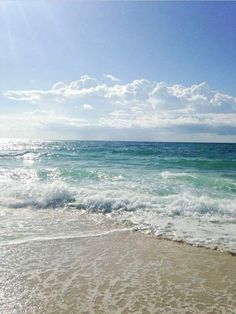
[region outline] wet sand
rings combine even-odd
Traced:
[[[0,271],[1,275],[0,292],[0,312],[5,314],[12,313],[156,313],[236,313],[236,258],[228,254],[201,248],[192,247],[188,245],[159,239],[137,232],[117,231],[103,236],[65,239],[40,240],[8,245],[0,247]]]

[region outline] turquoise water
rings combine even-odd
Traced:
[[[32,236],[43,236],[50,230],[50,235],[55,235],[62,231],[62,224],[47,218],[50,212],[60,211],[60,216],[62,220],[71,222],[71,213],[73,213],[73,234],[80,230],[75,222],[80,219],[76,213],[88,213],[91,218],[102,217],[121,224],[128,225],[136,230],[175,240],[182,240],[195,245],[201,245],[236,251],[236,144],[152,143],[118,142],[41,141],[17,140],[0,140],[0,213],[1,217],[0,230],[1,241],[5,242]],[[68,228],[64,223],[64,235],[71,233],[71,224]]]

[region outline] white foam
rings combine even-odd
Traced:
[[[133,228],[120,228],[118,229],[114,229],[106,231],[100,232],[91,233],[91,232],[82,233],[74,235],[75,234],[67,235],[62,234],[60,235],[54,235],[48,236],[34,237],[19,239],[15,239],[11,241],[7,241],[0,243],[0,247],[2,246],[6,246],[18,244],[22,244],[30,242],[39,242],[57,240],[77,239],[95,238],[100,237],[106,236],[114,233],[118,233],[122,232],[133,231]]]
[[[126,211],[133,212],[141,209],[150,211],[151,210],[159,215],[174,216],[191,216],[198,217],[205,216],[203,217],[221,216],[224,222],[228,219],[231,221],[235,217],[236,207],[236,198],[232,199],[226,198],[215,198],[215,195],[211,196],[206,194],[204,195],[199,195],[190,190],[179,194],[163,195],[151,195],[148,193],[143,193],[118,189],[97,188],[91,187],[82,188],[77,191],[76,199],[76,203],[82,207],[95,212],[99,212],[108,213],[116,211]]]
[[[6,187],[4,192],[0,197],[0,205],[4,207],[19,208],[29,207],[40,208],[47,208],[51,207],[54,208],[60,206],[69,202],[73,201],[76,193],[75,190],[64,183],[60,181],[55,181],[51,183],[31,182],[30,183],[16,182],[14,185],[10,184]]]
[[[214,248],[216,247],[232,251],[236,251],[236,232],[235,227],[236,217],[235,218],[236,207],[235,209],[236,199],[232,199],[212,196],[208,195],[199,195],[193,191],[187,191],[181,194],[162,196],[151,196],[148,194],[135,193],[130,191],[110,190],[103,190],[83,188],[79,192],[76,197],[76,203],[79,208],[83,208],[95,213],[103,213],[110,218],[120,221],[128,221],[135,225],[137,229],[174,240],[178,240],[185,241],[194,245],[201,245]]]
[[[236,216],[236,197],[232,194],[218,193],[218,191],[199,191],[186,185],[173,187],[170,181],[171,173],[161,173],[167,182],[160,181],[168,191],[169,186],[174,189],[171,194],[166,193],[152,192],[153,186],[150,188],[135,182],[128,182],[124,180],[110,182],[106,180],[85,185],[73,186],[59,180],[55,180],[53,175],[49,179],[54,181],[44,182],[40,181],[34,169],[18,169],[8,173],[6,168],[1,170],[0,177],[1,190],[0,201],[0,206],[11,208],[32,208],[41,209],[46,208],[71,207],[97,214],[104,214],[111,219],[121,222],[127,221],[135,225],[138,229],[176,240],[184,240],[195,245],[220,246],[236,250],[236,232],[235,228]]]

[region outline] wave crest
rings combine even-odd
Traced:
[[[44,183],[39,181],[34,181],[29,183],[19,182],[10,183],[5,187],[0,196],[0,206],[11,208],[22,208],[26,207],[39,208],[54,208],[67,205],[74,208],[81,209],[91,212],[107,214],[114,213],[121,214],[134,212],[143,211],[143,213],[151,213],[156,217],[177,217],[175,216],[201,218],[205,217],[218,219],[220,217],[220,221],[235,221],[235,198],[223,197],[216,197],[216,195],[199,194],[190,189],[182,193],[168,194],[153,194],[146,192],[122,190],[117,187],[112,189],[104,185],[89,186],[83,187],[74,187],[65,183],[66,182],[56,180],[56,181]]]
[[[62,206],[69,202],[75,201],[75,191],[64,183],[59,181],[55,181],[52,183],[36,183],[27,185],[19,184],[13,187],[9,187],[4,194],[0,199],[0,205],[12,208],[22,208],[26,207],[43,208],[53,208]]]

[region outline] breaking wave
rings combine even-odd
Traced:
[[[6,185],[0,196],[0,205],[10,208],[21,208],[25,207],[38,208],[54,208],[64,206],[86,210],[95,213],[99,213],[108,214],[113,213],[133,212],[141,210],[154,213],[158,217],[168,216],[171,217],[175,216],[198,217],[205,216],[212,217],[216,216],[221,217],[222,221],[234,221],[236,209],[236,198],[221,197],[219,198],[205,194],[199,195],[190,189],[178,194],[157,195],[153,195],[149,193],[143,193],[132,191],[127,191],[104,186],[100,185],[92,185],[80,188],[75,186],[72,186],[62,181],[56,180],[56,181],[44,183],[39,181],[28,184],[21,182]]]
[[[34,184],[30,184],[18,183],[13,186],[9,185],[5,188],[5,192],[1,194],[0,201],[0,205],[10,208],[22,208],[26,207],[39,208],[55,208],[66,204],[75,200],[74,198],[76,193],[73,189],[67,187],[64,183],[59,181],[57,181],[50,183],[41,183],[35,182]]]

